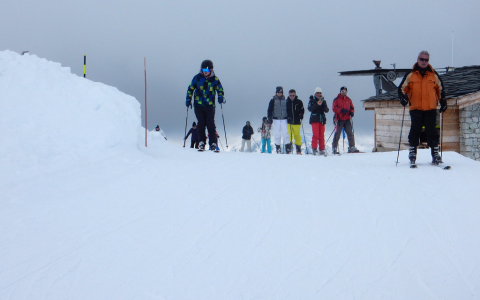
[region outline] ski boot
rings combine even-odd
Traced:
[[[296,151],[298,155],[302,155],[301,146],[302,145],[296,145]]]
[[[440,163],[444,163],[443,162],[439,153],[439,148],[437,145],[436,147],[432,147],[431,150],[432,160],[432,164],[437,165],[442,164]]]
[[[212,143],[210,146],[210,150],[213,151],[217,152],[220,150],[217,150],[217,146],[216,143]]]
[[[320,150],[319,155],[327,156],[327,154],[326,150]]]
[[[281,153],[281,147],[282,146],[278,145],[275,144],[276,149],[276,153],[279,154]]]
[[[290,143],[285,145],[286,153],[286,154],[290,154],[292,151],[292,144]]]
[[[417,148],[416,146],[410,146],[409,150],[409,154],[408,157],[411,165],[415,165],[416,160]]]
[[[198,151],[204,151],[205,149],[205,144],[202,140],[199,145],[199,147]]]
[[[359,153],[359,150],[354,146],[352,146],[348,148],[348,153]]]
[[[340,155],[340,154],[337,148],[333,148],[332,150],[332,154],[335,155]]]
[[[312,151],[314,156],[318,154],[318,150],[316,149],[312,149]]]

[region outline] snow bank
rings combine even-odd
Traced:
[[[115,88],[80,77],[71,73],[70,68],[64,67],[57,63],[28,54],[22,56],[9,50],[0,52],[0,91],[1,95],[0,110],[0,161],[25,165],[33,163],[47,163],[61,156],[78,157],[91,156],[92,153],[121,146],[136,146],[140,124],[140,105],[136,99],[119,91]]]

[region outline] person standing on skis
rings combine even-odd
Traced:
[[[270,100],[267,112],[268,120],[271,125],[273,122],[275,140],[276,152],[279,153],[281,152],[281,142],[283,136],[283,143],[286,144],[286,150],[288,154],[291,150],[292,145],[289,140],[287,116],[287,108],[285,96],[283,94],[283,88],[280,86],[276,86],[276,95]]]
[[[240,152],[244,152],[245,142],[247,145],[247,150],[248,152],[252,152],[251,143],[251,137],[254,133],[254,131],[249,121],[247,121],[245,126],[243,127],[242,132],[242,145],[240,151]]]
[[[308,105],[308,109],[311,113],[309,123],[311,124],[313,133],[312,140],[312,146],[313,154],[317,156],[318,150],[320,155],[326,155],[325,150],[325,140],[324,135],[325,131],[326,117],[325,113],[329,113],[329,109],[327,105],[327,101],[324,99],[321,88],[317,87],[314,91],[314,95],[310,96]]]
[[[224,91],[221,83],[218,77],[214,75],[213,67],[214,69],[213,62],[209,60],[204,60],[201,64],[200,72],[194,76],[187,90],[186,101],[186,106],[192,108],[192,95],[194,98],[194,109],[198,124],[197,123],[200,143],[198,149],[204,151],[206,138],[205,133],[205,127],[207,128],[210,139],[209,138],[210,149],[215,150],[217,146],[216,128],[214,119],[215,115],[215,95],[218,94],[218,103],[224,103]]]
[[[334,120],[336,126],[336,130],[332,144],[332,154],[339,154],[338,147],[338,142],[340,138],[341,133],[344,128],[347,135],[349,144],[348,153],[355,153],[360,151],[355,147],[355,142],[351,120],[355,112],[352,100],[347,96],[348,89],[344,86],[340,88],[340,94],[334,99],[332,107],[333,111],[335,115]]]
[[[429,53],[426,51],[421,51],[417,57],[417,61],[410,72],[405,75],[398,88],[398,95],[401,103],[404,107],[409,104],[411,123],[410,131],[408,136],[409,144],[409,159],[411,164],[415,164],[417,151],[422,131],[422,126],[425,126],[425,130],[427,137],[427,144],[431,149],[432,163],[437,164],[442,163],[441,157],[439,153],[439,135],[436,128],[437,106],[440,101],[440,107],[439,112],[442,113],[446,111],[447,105],[443,83],[438,74],[429,63]]]
[[[292,145],[293,138],[296,148],[296,152],[301,155],[301,148],[302,144],[300,132],[302,122],[304,115],[305,110],[304,109],[303,102],[298,98],[294,89],[289,90],[289,96],[287,100],[287,111],[288,131],[290,139],[289,143]],[[287,150],[288,155],[293,149],[289,148],[290,152]]]
[[[266,148],[268,153],[272,153],[271,144],[271,125],[268,121],[268,117],[263,117],[262,121],[262,125],[258,128],[258,132],[262,133],[261,134],[262,144],[262,148],[261,153],[265,153]]]

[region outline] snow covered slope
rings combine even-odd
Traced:
[[[452,170],[444,171],[427,163],[430,159],[428,151],[418,151],[419,169],[408,169],[407,152],[402,152],[399,166],[395,167],[396,153],[371,153],[324,157],[225,152],[203,153],[171,144],[157,132],[149,132],[149,147],[145,150],[137,100],[104,85],[77,77],[58,65],[32,56],[21,56],[5,50],[0,55],[1,136],[0,153],[0,299],[354,299],[480,299],[480,231],[478,191],[479,163],[448,151],[443,158],[453,166]]]

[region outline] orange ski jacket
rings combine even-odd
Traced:
[[[405,75],[398,89],[399,98],[403,94],[408,96],[410,104],[409,109],[412,110],[421,110],[423,111],[436,109],[440,99],[445,98],[443,83],[438,74],[429,63],[422,77],[422,71],[416,62],[411,71]]]

